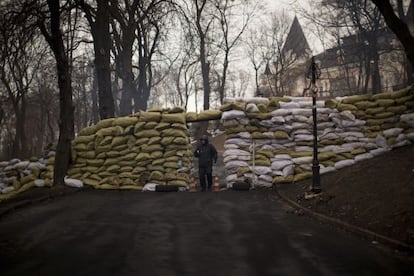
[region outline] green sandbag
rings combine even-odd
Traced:
[[[116,158],[122,155],[121,154],[119,151],[112,150],[112,151],[107,152],[108,159],[109,158]]]
[[[152,171],[150,175],[150,180],[159,180],[163,181],[164,179],[164,174],[162,172],[158,171]]]
[[[188,182],[181,180],[170,180],[172,181],[168,181],[167,184],[168,185],[172,185],[182,187],[186,187],[188,184]]]
[[[266,120],[270,119],[271,117],[271,113],[246,113],[247,118],[251,119]]]
[[[161,137],[151,137],[147,143],[149,145],[160,144],[160,143],[162,139]]]
[[[141,121],[139,123],[138,121],[135,125],[134,132],[136,132],[144,128],[144,127],[147,122]]]
[[[236,173],[238,177],[244,176],[243,175],[251,172],[251,169],[248,167],[242,167],[238,169]]]
[[[162,122],[158,123],[155,127],[155,128],[157,131],[161,131],[165,129],[167,129],[171,127],[171,124],[169,123]]]
[[[381,133],[378,131],[367,131],[369,132],[365,132],[364,135],[366,138],[375,138]]]
[[[124,129],[124,130],[123,134],[128,135],[133,135],[135,131],[135,125],[129,125],[131,126],[126,126]]]
[[[381,113],[385,111],[385,108],[380,106],[381,107],[371,108],[367,108],[365,111],[366,114],[373,115],[379,113]]]
[[[320,161],[324,161],[328,160],[332,158],[336,155],[333,151],[328,151],[324,152],[318,153],[318,160]]]
[[[396,144],[397,142],[396,137],[391,137],[387,139],[387,145],[392,146]]]
[[[163,157],[163,152],[161,151],[154,151],[150,153],[150,158],[153,159],[158,159],[162,157]]]
[[[197,115],[197,121],[218,120],[219,119],[221,119],[221,111],[219,110],[206,110],[201,112]]]
[[[366,126],[373,126],[380,125],[384,123],[384,119],[368,119],[366,122]]]
[[[145,161],[150,159],[150,154],[146,152],[140,152],[135,159],[138,162]]]
[[[95,147],[110,145],[112,142],[113,137],[111,136],[98,136],[95,141]]]
[[[255,139],[268,139],[270,138],[261,132],[253,132],[251,135],[252,138]]]
[[[388,112],[391,112],[395,114],[400,114],[406,111],[407,110],[407,106],[403,105],[399,105],[401,106],[393,106],[386,108],[387,113]]]
[[[143,145],[148,144],[148,143],[150,139],[151,138],[140,138],[136,140],[135,145],[139,146]]]
[[[169,110],[169,108],[157,107],[153,107],[149,109],[148,108],[148,112],[156,112],[160,113],[165,112]]]
[[[292,151],[288,154],[293,158],[306,157],[314,155],[312,151],[303,151],[299,152],[295,151]]]
[[[308,171],[305,171],[305,172],[298,174],[294,175],[294,182],[298,182],[312,177],[312,172]]]
[[[359,109],[354,105],[350,104],[338,103],[336,107],[338,110],[342,112],[343,111],[349,110],[351,111],[355,111]]]
[[[172,125],[171,123],[171,128],[178,129],[185,131],[187,134],[188,130],[188,129],[186,125],[185,124],[177,123],[173,123]]]
[[[257,150],[256,153],[256,155],[260,156],[261,155],[267,158],[273,158],[274,156],[273,151],[269,150]]]
[[[246,128],[243,126],[236,126],[238,127],[233,127],[225,128],[225,134],[235,134],[246,131]]]
[[[275,131],[274,134],[274,138],[277,139],[288,139],[290,138],[288,133],[284,131]]]
[[[186,121],[189,122],[193,122],[197,121],[197,113],[195,112],[187,112],[185,115]]]
[[[104,164],[104,160],[102,159],[88,159],[87,162],[88,165],[93,166],[99,167],[103,165]]]
[[[111,126],[113,127],[103,128],[97,131],[96,135],[99,136],[118,136],[122,134],[123,132],[123,128],[119,126]]]
[[[139,115],[139,121],[142,122],[159,122],[161,118],[161,113],[159,112],[151,112],[141,111]]]
[[[97,187],[99,186],[99,181],[91,179],[85,178],[86,179],[82,179],[83,183],[90,186]]]
[[[165,137],[181,137],[186,138],[187,136],[187,135],[186,131],[178,129],[174,129],[170,128],[172,129],[166,129],[161,132],[162,136]]]
[[[36,178],[36,176],[29,174],[31,175],[27,175],[20,179],[20,184],[23,185],[24,185],[35,180]]]
[[[111,144],[111,148],[112,146],[113,148],[120,145],[126,145],[126,144],[128,141],[129,137],[127,136],[117,136],[119,137],[114,137]]]
[[[163,137],[160,142],[163,146],[170,145],[173,141],[176,138],[174,137],[169,136],[167,137]]]
[[[262,129],[256,126],[248,125],[243,127],[246,129],[243,131],[247,131],[251,133],[256,132],[262,132],[261,130]],[[264,132],[266,131],[262,131]]]
[[[109,190],[115,190],[119,188],[119,187],[114,185],[108,184],[100,184],[102,185],[94,186],[94,187],[98,189]]]
[[[131,190],[142,191],[143,187],[144,186],[138,185],[140,186],[136,185],[123,185],[125,186],[122,186],[118,189],[125,190]]]
[[[143,138],[147,138],[156,137],[160,135],[160,132],[154,129],[149,129],[151,130],[141,130],[135,133],[135,135],[137,139]]]
[[[77,144],[86,144],[90,142],[93,142],[95,139],[95,135],[93,134],[94,135],[81,136],[77,136],[74,141]]]
[[[365,148],[356,148],[352,150],[351,153],[351,154],[355,156],[356,155],[362,154],[367,152]]]
[[[274,177],[272,183],[275,184],[279,184],[290,183],[294,182],[294,176],[292,175],[290,175],[286,177],[280,176],[278,176]]]
[[[334,109],[337,108],[337,107],[339,103],[337,100],[333,99],[328,99],[330,100],[325,101],[325,105],[326,107]]]
[[[173,141],[174,144],[181,145],[187,145],[188,143],[188,142],[187,138],[181,137],[176,137]]]
[[[113,165],[112,165],[109,167],[108,167],[106,171],[111,172],[119,172],[120,168],[120,166],[115,164]]]
[[[256,159],[254,163],[255,166],[262,166],[269,167],[271,166],[271,162],[268,160],[260,159]],[[249,161],[248,164],[252,166],[253,166],[253,161]]]
[[[68,175],[72,175],[79,174],[82,172],[80,168],[71,168],[69,169],[68,170]]]
[[[257,106],[259,110],[260,113],[267,113],[269,112],[268,107],[268,105],[263,103],[259,103],[258,105],[257,103]]]
[[[355,118],[361,119],[363,120],[367,118],[367,113],[366,115],[365,111],[361,110],[356,110],[351,112],[357,117]]]
[[[290,102],[291,100],[292,99],[281,97],[270,97],[269,100],[269,106],[272,107],[279,107],[279,102]]]
[[[165,162],[164,165],[165,169],[166,168],[178,169],[179,167],[177,163],[178,162]]]
[[[132,173],[135,174],[139,174],[146,171],[147,169],[144,167],[135,167],[134,169],[133,167]]]
[[[77,151],[85,151],[92,150],[93,148],[93,146],[91,147],[86,144],[82,143],[77,143],[75,144],[74,144],[72,148]]]
[[[371,95],[364,94],[366,95],[355,95],[349,96],[343,99],[341,102],[345,104],[354,104],[358,102],[365,101],[369,101],[371,99]]]
[[[131,152],[129,153],[128,153],[119,157],[120,160],[126,161],[130,161],[135,160],[135,159],[137,155],[137,153],[135,152]]]
[[[159,144],[154,144],[152,145],[144,145],[141,147],[141,151],[145,153],[150,153],[156,151],[161,151],[163,150],[163,146]]]
[[[352,154],[348,152],[346,152],[338,154],[346,159],[354,159],[354,158],[353,154]]]
[[[395,102],[394,100],[390,99],[377,99],[376,101],[380,107],[387,107],[392,106]]]
[[[220,111],[222,111],[223,112],[233,110],[237,110],[244,111],[245,109],[246,103],[242,102],[229,102],[231,103],[226,103],[222,105],[221,104]]]
[[[155,128],[157,127],[156,126],[160,123],[156,122],[147,122],[143,127],[143,129],[154,129],[159,130]]]
[[[378,103],[373,101],[361,101],[359,102],[355,102],[354,104],[358,109],[363,110],[367,109],[368,108],[373,108],[378,106]]]
[[[382,112],[374,115],[374,119],[383,119],[388,118],[394,116],[394,113],[390,112]]]
[[[96,155],[95,151],[89,151],[87,152],[79,152],[76,154],[80,157],[87,159],[93,159],[97,156]]]
[[[173,107],[168,110],[168,113],[172,114],[175,113],[183,113],[185,112],[185,108],[176,106],[177,107]]]
[[[185,114],[184,113],[170,114],[164,114],[166,113],[162,114],[161,122],[172,123],[180,123],[185,124],[186,122]]]
[[[128,146],[127,144],[123,144],[116,146],[112,148],[112,151],[117,151],[121,153],[122,154],[121,152],[128,151],[129,151]]]
[[[118,162],[118,165],[122,167],[135,167],[136,163],[135,158],[131,160],[122,160]],[[137,154],[135,153],[134,153],[135,155]],[[126,157],[121,157],[124,158]]]
[[[96,125],[95,125],[88,127],[84,128],[79,132],[78,137],[83,136],[87,136],[94,135],[97,131],[98,129]]]
[[[114,119],[112,123],[112,126],[118,126],[125,127],[129,126],[134,125],[138,122],[138,118],[135,116],[128,116],[124,117],[119,117]]]
[[[410,95],[403,97],[395,99],[395,103],[398,105],[406,104],[408,102],[412,101],[414,98],[414,94],[413,94],[411,95]]]
[[[105,146],[97,146],[95,149],[95,153],[97,154],[96,156],[97,158],[99,154],[101,157],[102,152],[103,154],[104,152],[106,157],[106,153],[111,150],[111,145],[107,145]],[[99,158],[101,158],[100,156]]]
[[[326,167],[333,167],[335,164],[335,162],[331,160],[323,160],[325,161],[321,161],[321,164]]]
[[[114,120],[114,118],[108,118],[106,119],[100,120],[96,125],[97,131],[101,130],[102,129],[111,127]]]

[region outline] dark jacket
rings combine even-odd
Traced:
[[[195,157],[199,158],[199,167],[205,167],[207,168],[212,167],[213,163],[217,162],[217,152],[214,146],[208,143],[208,142],[205,144],[200,144],[195,151],[194,154]]]

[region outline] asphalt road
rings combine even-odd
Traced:
[[[315,221],[305,216],[296,215],[270,191],[203,193],[144,193],[120,191],[106,191],[86,190],[47,202],[39,203],[15,211],[1,218],[0,223],[0,272],[2,276],[9,275],[233,275],[241,276],[246,275],[413,275],[414,260],[379,248],[370,241],[364,240]]]

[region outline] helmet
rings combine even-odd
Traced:
[[[202,138],[201,136],[200,141],[204,141],[203,140],[207,142],[208,142],[208,136],[206,135],[202,135]]]

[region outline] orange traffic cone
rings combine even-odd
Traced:
[[[219,177],[216,175],[215,174],[214,180],[214,184],[213,191],[215,192],[219,192],[220,190],[219,181]]]
[[[196,192],[196,182],[194,177],[191,177],[190,182],[190,188],[189,192]]]

